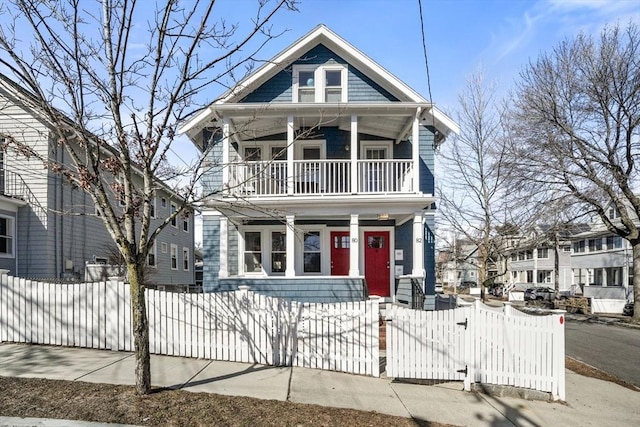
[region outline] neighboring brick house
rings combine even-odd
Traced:
[[[8,271],[11,276],[50,279],[84,280],[86,264],[107,263],[115,252],[115,244],[97,215],[94,203],[87,193],[64,182],[61,176],[43,167],[42,162],[9,152],[0,151],[0,268]],[[4,134],[20,139],[38,153],[65,164],[71,164],[67,152],[56,143],[55,135],[47,121],[33,105],[27,92],[5,76],[0,74],[0,140]],[[191,215],[177,220],[162,232],[148,261],[151,282],[162,284],[194,284],[194,219]],[[169,190],[159,190],[155,197],[155,222],[159,223],[178,203],[179,198]]]
[[[457,125],[433,105],[364,54],[321,24],[251,74],[181,128],[207,156],[202,184],[209,197],[203,209],[204,288],[208,291],[234,289],[244,284],[259,292],[305,301],[343,301],[361,299],[366,295],[365,280],[370,294],[393,299],[396,279],[404,274],[424,279],[427,293],[435,292],[434,216],[435,212],[434,150],[450,133],[459,131]]]

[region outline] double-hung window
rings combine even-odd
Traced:
[[[171,258],[171,269],[173,270],[177,270],[178,268],[178,260],[177,262],[178,254],[178,249],[177,245],[173,244],[172,243],[170,248],[171,252],[170,254]]]
[[[185,271],[189,271],[190,269],[189,253],[189,249],[185,247],[184,249],[183,247],[183,270]]]
[[[304,273],[321,273],[321,236],[319,231],[309,231],[304,234],[303,249],[303,269]]]
[[[147,259],[147,265],[151,267],[156,267],[156,246],[155,242],[154,242],[149,251]]]
[[[348,101],[347,90],[347,70],[346,66],[339,64],[326,64],[314,65],[302,64],[293,66],[293,102],[296,103],[339,103]]]
[[[244,254],[243,261],[245,274],[268,274],[281,275],[285,273],[286,269],[286,231],[280,228],[269,227],[269,228],[260,230],[254,229],[248,229],[244,231]]]
[[[14,231],[13,219],[6,217],[0,217],[0,257],[13,257],[14,249],[13,251],[14,241],[13,237]]]
[[[247,231],[245,233],[244,268],[245,273],[258,273],[262,272],[262,239],[261,232],[257,231]]]

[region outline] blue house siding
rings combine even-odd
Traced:
[[[419,132],[419,139],[420,175],[419,190],[426,194],[435,194],[434,175],[433,173],[434,169],[434,135],[432,129],[421,126]]]
[[[290,278],[248,278],[228,278],[220,279],[215,291],[234,291],[241,285],[249,286],[251,291],[269,296],[287,299],[301,302],[318,303],[364,301],[363,279],[355,278],[306,278],[302,277]],[[207,288],[205,281],[205,291],[211,292],[212,288]]]
[[[292,102],[292,67],[289,66],[278,73],[243,98],[240,102],[261,103],[283,103]],[[394,96],[366,76],[360,71],[349,65],[348,70],[348,102],[374,102],[399,101]],[[345,60],[323,45],[318,45],[296,60],[293,64],[300,65],[340,64],[347,65]]]
[[[219,237],[220,239],[220,219],[205,215],[203,219],[203,288],[205,292],[209,292],[218,290],[218,278],[220,266]]]
[[[399,101],[394,96],[360,72],[360,71],[350,66],[348,72],[348,102],[374,102]]]
[[[212,195],[218,193],[222,188],[222,166],[221,168],[222,150],[221,137],[216,135],[208,145],[207,151],[205,154],[204,164],[207,169],[203,174],[202,181],[203,190],[205,194]],[[211,137],[205,131],[203,134],[204,141],[207,141]]]
[[[286,69],[281,71],[267,81],[240,101],[240,102],[253,103],[269,102],[278,103],[292,103],[292,81],[291,66]]]
[[[408,221],[403,224],[395,228],[395,249],[399,249],[403,250],[403,260],[401,261],[396,260],[396,265],[403,265],[403,274],[411,274],[413,267],[413,225],[412,221]]]

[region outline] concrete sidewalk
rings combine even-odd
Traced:
[[[605,425],[630,426],[640,425],[640,394],[615,384],[585,377],[567,371],[566,380],[567,404],[534,401],[464,392],[461,383],[449,383],[431,386],[402,383],[385,378],[376,378],[301,368],[279,367],[163,356],[152,356],[151,364],[153,385],[183,389],[188,391],[252,397],[378,412],[426,421],[434,421],[456,425],[483,426],[597,426]],[[0,376],[19,377],[32,377],[115,384],[133,384],[134,359],[132,353],[30,345],[0,344]],[[0,417],[0,425],[61,425],[58,420],[40,420],[31,424],[12,423],[12,419]]]

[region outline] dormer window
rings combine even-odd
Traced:
[[[347,67],[338,64],[310,65],[293,65],[293,102],[300,103],[320,103],[324,102],[331,103],[347,102],[347,90],[346,86],[347,76]]]

